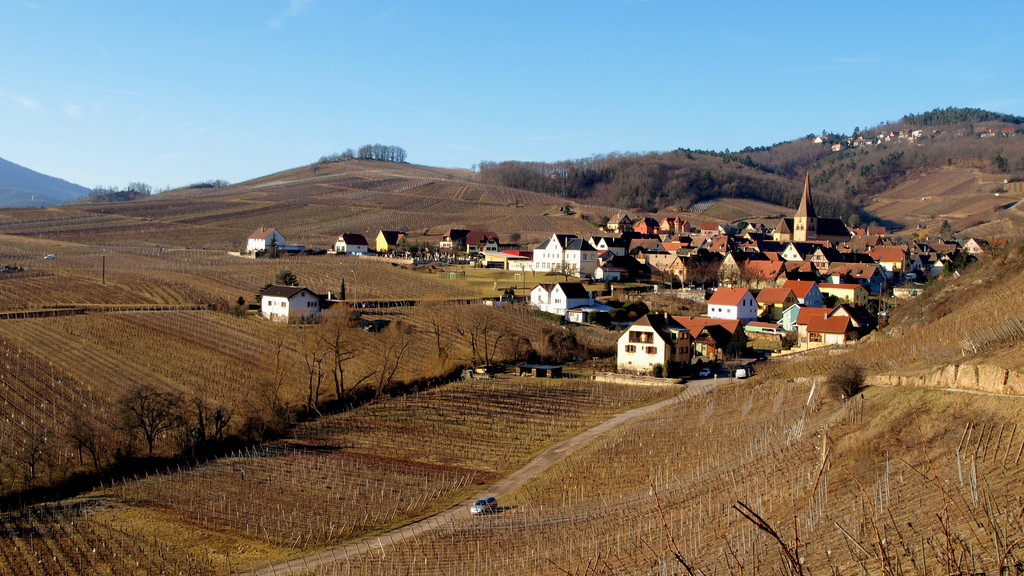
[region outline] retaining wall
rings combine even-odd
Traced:
[[[869,385],[896,386],[912,386],[974,390],[983,392],[1016,395],[1024,395],[1024,374],[994,365],[982,365],[964,364],[962,365],[950,365],[931,373],[918,375],[878,375],[866,377],[865,383]]]

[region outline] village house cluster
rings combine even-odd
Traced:
[[[818,217],[813,206],[809,175],[805,181],[800,204],[793,217],[780,219],[773,229],[751,223],[742,229],[730,225],[668,217],[660,220],[619,214],[609,219],[602,234],[586,238],[559,233],[530,248],[500,242],[498,235],[490,231],[451,229],[433,249],[436,254],[456,254],[485,267],[560,276],[562,281],[539,283],[530,291],[529,305],[576,323],[588,322],[595,313],[607,313],[613,308],[597,299],[582,281],[654,283],[682,288],[682,292],[707,294],[707,317],[646,315],[627,328],[618,342],[618,370],[643,374],[700,361],[717,361],[742,355],[751,340],[789,340],[794,349],[843,344],[869,333],[877,326],[879,296],[913,294],[924,280],[986,251],[986,242],[973,238],[962,243],[946,240],[900,243],[881,226],[850,230],[840,219]],[[313,318],[327,304],[326,299],[300,287],[272,287],[262,294],[262,315],[282,322]],[[362,234],[344,233],[338,237],[332,251],[339,254],[386,255],[409,249],[404,232],[381,230],[371,243]],[[247,253],[260,254],[270,250],[303,250],[288,243],[278,230],[261,228],[248,239]]]

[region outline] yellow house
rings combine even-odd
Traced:
[[[836,304],[847,303],[859,306],[867,306],[869,293],[861,284],[836,284],[822,283],[817,286],[823,295],[830,295],[836,298]]]
[[[376,238],[375,245],[375,251],[381,253],[392,252],[397,249],[398,245],[405,236],[405,232],[380,230]]]
[[[777,321],[781,319],[783,311],[793,305],[798,303],[798,300],[792,289],[788,288],[774,287],[769,287],[761,290],[757,296],[758,310],[758,317],[770,321]]]

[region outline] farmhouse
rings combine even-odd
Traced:
[[[581,282],[564,282],[549,284],[539,284],[532,289],[530,295],[530,304],[541,311],[564,317],[568,310],[584,306],[592,306],[596,304],[592,293],[587,290]]]
[[[693,340],[688,330],[672,318],[665,315],[648,314],[634,322],[619,338],[617,346],[617,367],[620,372],[639,373],[651,373],[657,365],[662,366],[666,373],[672,372],[672,366],[688,365],[692,358]]]
[[[405,237],[405,232],[380,230],[376,238],[375,245],[375,251],[379,253],[386,253],[395,251],[398,247],[398,246]]]
[[[499,251],[499,239],[498,235],[490,231],[481,231],[475,230],[470,232],[466,235],[465,242],[465,251],[470,254],[485,253],[495,253]]]
[[[272,249],[278,248],[283,249],[287,243],[285,239],[277,229],[262,227],[257,229],[248,237],[246,247],[246,252],[252,254]]]
[[[261,294],[261,315],[265,318],[278,322],[302,322],[315,319],[320,313],[322,308],[322,298],[307,288],[296,286],[275,286],[267,287]]]
[[[365,237],[361,234],[344,233],[339,236],[334,247],[335,252],[342,254],[366,254],[369,250],[369,246]]]

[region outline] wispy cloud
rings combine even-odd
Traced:
[[[7,99],[17,105],[27,110],[39,110],[42,108],[40,104],[31,98],[20,95],[11,95],[6,97]]]
[[[289,3],[285,11],[270,21],[269,24],[272,28],[278,29],[282,28],[286,19],[300,15],[305,12],[312,0],[289,0]]]
[[[81,105],[71,103],[64,105],[64,111],[66,115],[72,118],[79,119],[84,117],[84,107]]]

